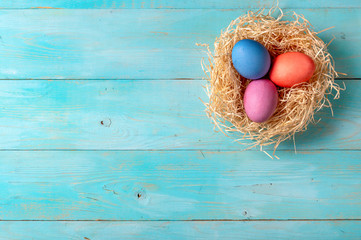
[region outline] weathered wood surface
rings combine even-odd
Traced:
[[[246,148],[221,134],[223,133],[213,131],[213,125],[204,112],[205,107],[199,98],[207,101],[207,97],[202,86],[207,82],[195,80],[146,80],[142,81],[128,80],[66,81],[66,80],[48,81],[30,80],[18,81],[2,80],[0,84],[0,101],[2,105],[0,109],[0,149],[101,149],[133,150],[142,149],[208,149],[238,150]],[[361,129],[361,115],[360,108],[361,80],[349,80],[344,82],[348,90],[342,93],[342,98],[334,101],[334,118],[329,109],[325,109],[315,117],[322,120],[316,125],[310,125],[310,129],[304,133],[296,135],[296,145],[298,150],[327,149],[360,149]],[[280,145],[279,149],[294,149],[293,141],[289,141]],[[344,81],[338,81],[339,85]]]
[[[235,151],[216,152],[208,151],[0,151],[0,220],[156,220],[229,219],[233,220],[246,219],[360,219],[361,213],[361,162],[361,151],[317,151],[295,153],[288,151],[279,152],[280,160],[272,160],[263,153],[258,151],[239,152]]]
[[[296,138],[298,153],[294,153],[292,141],[281,144],[275,160],[258,151],[238,151],[244,148],[214,130],[198,97],[206,99],[200,59],[206,55],[195,43],[212,43],[221,30],[233,19],[245,13],[249,8],[270,7],[274,1],[202,0],[161,0],[143,1],[87,0],[83,1],[57,0],[49,1],[41,0],[27,1],[0,1],[0,80],[0,136],[0,239],[263,239],[361,239],[361,145],[360,78],[361,6],[359,0],[281,1],[279,7],[305,15],[318,31],[332,26],[336,27],[319,35],[327,42],[336,37],[330,46],[338,71],[348,73],[345,82],[347,89],[340,100],[333,101],[335,117],[327,109],[316,115],[321,122]]]
[[[61,240],[65,239],[72,240],[89,240],[152,239],[156,240],[163,239],[171,239],[190,240],[197,239],[212,240],[224,239],[265,240],[263,239],[294,240],[329,240],[350,239],[359,240],[361,235],[360,221],[314,221],[306,222],[302,221],[296,222],[275,221],[265,222],[222,222],[218,221],[206,222],[192,222],[166,221],[146,222],[138,221],[136,222],[0,222],[0,238],[4,239],[19,240],[26,239],[49,240]]]
[[[252,1],[236,0],[185,0],[181,1],[177,0],[147,0],[149,1],[141,0],[84,0],[80,1],[68,0],[34,0],[30,1],[18,0],[13,0],[9,1],[0,1],[0,8],[38,8],[40,9],[55,8],[86,9],[105,9],[109,8],[132,9],[152,9],[156,8],[177,9],[191,9],[195,8],[208,9],[226,9],[249,8],[256,8],[271,7],[275,5],[277,1],[275,0]],[[312,0],[304,0],[300,1],[288,0],[279,0],[279,6],[283,8],[304,8],[308,9],[315,8],[360,8],[360,2],[357,0],[320,0],[316,1]]]
[[[146,9],[124,10],[92,9],[27,9],[23,10],[0,10],[0,79],[167,79],[184,78],[199,79],[204,76],[200,63],[202,57],[206,56],[204,49],[195,45],[197,43],[207,43],[212,44],[222,29],[226,27],[232,20],[245,13],[248,9],[234,9],[229,11],[205,9],[172,10]],[[332,26],[336,27],[320,34],[324,41],[328,42],[334,37],[336,38],[329,47],[332,54],[336,61],[336,70],[347,73],[349,78],[361,78],[361,68],[357,67],[361,58],[361,49],[359,45],[361,38],[361,9],[356,8],[351,9],[304,9],[297,12],[305,15],[314,25],[318,31]]]

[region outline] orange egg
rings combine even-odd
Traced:
[[[281,87],[291,87],[296,84],[309,81],[313,74],[315,70],[315,65],[313,61],[310,57],[305,54],[298,52],[287,52],[276,57],[271,68],[270,73],[270,80],[274,82],[277,85]]]

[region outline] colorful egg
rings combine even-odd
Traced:
[[[310,57],[305,54],[298,52],[287,52],[276,57],[271,68],[270,73],[270,80],[274,82],[277,85],[281,87],[291,87],[295,85],[300,83],[309,81],[313,74],[315,70],[315,65],[313,61]]]
[[[264,46],[258,42],[253,40],[248,39],[244,39],[236,43],[232,50],[232,59],[233,65],[240,75],[246,78],[251,79],[257,79],[261,78],[266,75],[269,70],[271,62],[270,54]]]
[[[259,123],[267,121],[273,114],[277,106],[278,102],[278,94],[277,89],[273,82],[269,80],[265,79],[255,80],[250,82],[245,91],[244,96],[244,105],[245,111],[250,120]]]

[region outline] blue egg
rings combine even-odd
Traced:
[[[240,75],[248,79],[259,79],[265,76],[269,70],[271,62],[270,54],[264,46],[258,42],[253,40],[247,39],[238,41],[233,48],[232,53],[232,59],[233,65]]]

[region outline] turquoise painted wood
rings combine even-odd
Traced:
[[[4,222],[0,222],[0,238],[7,239],[10,235],[12,240],[32,239],[43,240],[53,239],[54,240],[64,240],[62,239],[77,240],[99,239],[106,240],[131,239],[178,239],[187,240],[200,239],[207,240],[230,239],[258,240],[269,239],[290,240],[288,239],[299,240],[326,240],[350,239],[359,240],[361,234],[360,221],[354,221],[306,222],[302,221],[298,222],[272,221],[268,222],[224,222],[220,221],[204,222],[176,222],[172,221],[142,222],[137,222]]]
[[[277,1],[275,0],[251,1],[235,0],[186,0],[181,1],[175,0],[151,0],[147,1],[141,0],[84,0],[80,1],[68,0],[54,0],[50,1],[46,0],[34,0],[30,1],[18,0],[14,0],[10,1],[4,1],[0,2],[0,7],[3,8],[59,8],[82,9],[105,9],[109,8],[132,9],[143,9],[141,8],[150,9],[158,8],[175,9],[191,9],[195,8],[208,9],[219,9],[250,8],[255,8],[270,7],[274,6]],[[279,0],[279,6],[283,8],[359,8],[360,4],[358,0],[345,0],[341,1],[337,0],[320,0],[316,1],[310,0],[297,1],[291,0]]]
[[[361,213],[361,161],[361,151],[322,151],[300,152],[296,154],[291,151],[283,151],[279,153],[280,160],[273,160],[260,151],[239,152],[235,151],[216,152],[208,151],[0,151],[0,158],[0,219],[6,220],[163,220],[226,219],[230,220],[257,219],[360,219]]]
[[[246,148],[221,134],[213,131],[214,127],[204,111],[205,107],[199,98],[207,101],[207,97],[202,86],[207,82],[196,80],[160,80],[122,80],[62,81],[32,80],[20,81],[2,80],[0,84],[0,101],[3,105],[0,109],[0,149],[101,149],[133,150],[142,149],[209,149],[238,150]],[[311,125],[308,131],[296,136],[297,150],[326,149],[359,149],[361,144],[361,114],[360,110],[361,80],[346,80],[345,84],[347,89],[339,100],[333,101],[335,118],[329,109],[324,109],[320,114],[316,115],[316,120],[322,119],[317,125]],[[279,149],[294,149],[294,142],[290,141],[281,145]],[[339,85],[344,82],[338,81]]]
[[[231,20],[245,13],[248,9],[234,9],[229,11],[206,9],[173,10],[145,9],[132,10],[82,9],[50,9],[36,10],[27,9],[23,10],[0,10],[0,79],[156,79],[200,79],[204,76],[200,63],[202,57],[206,56],[203,48],[197,47],[195,43],[207,43],[212,44],[223,28],[227,27]],[[361,50],[359,46],[361,39],[361,12],[360,8],[344,9],[325,9],[303,9],[296,12],[305,15],[319,31],[332,26],[336,27],[319,35],[328,43],[333,37],[337,37],[330,46],[330,51],[335,59],[337,71],[348,73],[348,78],[361,78],[361,68],[357,67],[361,58]]]
[[[233,19],[245,13],[249,8],[270,7],[274,1],[202,0],[158,0],[144,1],[140,0],[30,1],[0,1],[0,153],[0,239],[258,239],[361,239],[361,140],[360,83],[361,4],[358,0],[300,1],[282,0],[279,4],[282,8],[305,15],[318,31],[334,25],[336,27],[319,35],[327,42],[336,37],[329,49],[336,61],[336,70],[349,74],[338,83],[345,82],[347,89],[340,100],[333,101],[335,117],[326,108],[316,115],[322,121],[296,137],[297,155],[291,141],[281,144],[277,156],[281,159],[272,159],[257,150],[241,151],[243,147],[219,133],[214,132],[212,125],[205,115],[199,97],[205,99],[200,61],[206,53],[194,43],[212,43],[221,30]]]

